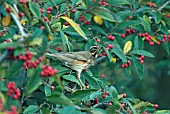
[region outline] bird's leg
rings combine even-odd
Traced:
[[[86,87],[82,82],[80,78],[81,74],[81,72],[77,72],[77,78],[79,81],[81,85],[81,90],[84,90]]]

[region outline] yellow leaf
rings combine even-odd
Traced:
[[[124,50],[123,50],[125,54],[129,52],[130,51],[132,46],[132,43],[133,42],[130,41],[126,42],[126,43],[124,47]]]
[[[21,25],[24,26],[27,22],[27,20],[21,20]]]
[[[31,43],[30,41],[29,46],[32,46],[41,45],[42,41],[42,39],[40,38],[35,38]]]
[[[87,40],[87,38],[85,34],[82,30],[78,25],[77,23],[76,23],[71,19],[67,17],[63,16],[61,18],[67,21],[79,34],[86,40]]]
[[[96,15],[93,17],[96,24],[97,23],[98,25],[102,25],[103,23],[102,17],[101,19],[100,17]]]
[[[48,40],[51,41],[53,39],[51,35],[48,35]]]
[[[151,36],[151,38],[153,41],[157,43],[158,42],[160,41],[155,37],[157,36]]]
[[[11,16],[9,12],[6,17],[2,17],[2,25],[4,26],[8,26],[9,25],[11,21]]]
[[[112,60],[113,63],[116,63],[116,58],[113,57]]]

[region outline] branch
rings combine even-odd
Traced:
[[[103,56],[99,58],[94,61],[94,65],[98,64],[99,63],[107,57],[105,56]]]
[[[82,4],[83,3],[80,3],[78,4],[64,12],[60,14],[55,16],[49,23],[50,24],[56,19],[61,16],[64,15],[68,12],[74,9],[78,6]]]
[[[16,19],[18,18],[14,15],[15,14],[11,12],[10,14],[18,27],[20,32],[22,33],[20,34],[24,37],[25,37],[29,36],[25,33],[23,28],[19,20],[20,19]],[[6,50],[0,57],[0,64],[11,52],[10,51]],[[17,41],[19,42],[23,42],[24,40],[24,38],[21,38]]]
[[[170,0],[168,1],[160,7],[157,11],[160,11],[170,3]]]

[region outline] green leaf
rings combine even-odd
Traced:
[[[7,12],[4,10],[5,6],[4,4],[0,4],[0,10],[1,8],[0,13],[1,13],[6,17],[7,16]]]
[[[62,40],[63,45],[66,45],[67,43],[67,39],[63,31],[60,29],[60,32]]]
[[[60,112],[60,114],[84,114],[82,112],[77,110],[74,106],[67,106],[63,107],[63,108]]]
[[[161,14],[158,12],[153,12],[150,14],[152,14],[154,19],[157,24],[161,21]]]
[[[41,109],[42,113],[43,114],[51,114],[50,110],[49,109],[49,108],[44,107]]]
[[[95,41],[96,40],[92,39],[87,43],[86,42],[85,49],[85,50],[89,50],[92,45],[93,45]]]
[[[169,56],[170,54],[169,43],[167,41],[163,43],[163,46],[166,51],[168,54]]]
[[[7,76],[9,78],[11,78],[17,75],[18,74],[19,74],[21,67],[22,69],[23,61],[14,61],[10,67],[7,71],[6,77]]]
[[[74,5],[79,2],[79,0],[71,0],[72,2],[72,6],[76,6]]]
[[[137,36],[136,35],[134,42],[135,49],[139,50],[143,49],[144,45],[144,43],[142,39],[143,38],[140,38]]]
[[[29,2],[29,6],[30,10],[35,17],[40,18],[41,16],[40,9],[36,2],[32,1],[34,2]]]
[[[21,47],[19,42],[9,42],[7,43],[1,43],[0,45],[0,49],[5,49],[10,46],[14,48]]]
[[[114,44],[114,48],[112,49],[112,53],[113,52],[121,59],[122,59],[123,62],[127,62],[127,59],[124,53],[117,42],[115,40]]]
[[[89,29],[90,27],[91,29],[104,35],[106,35],[106,33],[103,29],[98,26],[93,25],[89,25]]]
[[[118,100],[118,93],[115,87],[112,86],[108,88],[108,91],[112,98],[116,100]]]
[[[85,34],[82,30],[78,25],[78,24],[73,21],[73,20],[67,17],[63,16],[61,17],[59,17],[67,21],[79,34],[86,40],[87,40],[87,38]]]
[[[146,32],[147,31],[149,33],[151,33],[151,28],[148,22],[144,19],[140,17],[139,18]]]
[[[129,53],[134,54],[143,55],[149,57],[154,58],[154,55],[147,51],[143,50],[133,50]]]
[[[36,105],[30,105],[24,110],[23,114],[32,114],[39,110],[39,107]]]
[[[2,79],[5,75],[5,70],[1,65],[0,67],[0,79]]]
[[[45,95],[47,96],[51,96],[51,90],[49,85],[45,84],[44,87]]]
[[[126,0],[109,0],[107,1],[109,4],[116,5],[127,4],[131,4]]]
[[[87,75],[85,75],[85,79],[89,82],[89,84],[93,86],[93,88],[97,89],[101,88],[100,87],[97,81],[94,77]]]
[[[59,95],[61,96],[50,95],[52,96],[47,97],[47,99],[49,102],[56,103],[62,105],[74,105],[74,103],[63,94]]]
[[[108,50],[109,49],[107,49],[104,47],[103,46],[104,51],[105,51],[110,62],[112,62],[112,57]]]
[[[144,74],[144,71],[142,63],[141,65],[137,58],[133,55],[132,56],[133,62],[136,70],[139,78],[142,79]]]
[[[46,51],[47,47],[47,43],[48,41],[46,37],[42,36],[40,37],[43,38],[41,45],[41,49],[40,50],[41,54],[44,54]]]
[[[137,25],[141,22],[138,21],[131,20],[127,21],[124,21],[117,26],[118,29],[122,29],[126,27],[134,25]]]
[[[131,109],[133,113],[133,114],[137,114],[136,110],[134,108],[128,100],[125,100],[125,103],[128,104]]]
[[[65,75],[62,77],[66,80],[77,83],[80,87],[81,86],[80,82],[77,80],[75,76],[68,74],[70,75]]]
[[[38,88],[42,83],[42,77],[40,75],[40,68],[38,67],[34,69],[28,69],[30,70],[28,75],[29,77],[28,83],[27,84],[26,89],[24,93],[24,96],[26,96],[30,94]]]
[[[97,90],[94,89],[90,89],[86,90],[78,90],[71,95],[70,99],[73,100],[78,100],[82,99],[93,92]]]
[[[99,108],[95,108],[89,111],[93,114],[106,114],[108,113],[104,110]]]
[[[116,22],[111,14],[112,13],[107,12],[109,11],[99,9],[99,10],[93,12],[93,13],[101,18],[112,22]]]
[[[170,114],[170,110],[157,110],[159,111],[155,111],[154,114]]]

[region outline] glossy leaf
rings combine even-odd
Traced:
[[[41,15],[39,7],[36,3],[37,2],[29,2],[29,7],[31,11],[31,12],[35,17],[40,18],[41,16]]]
[[[144,75],[144,70],[143,66],[133,54],[132,56],[133,62],[136,70],[139,78],[142,79]]]
[[[135,54],[142,55],[149,57],[152,57],[153,59],[154,55],[147,51],[143,50],[133,50],[129,53]]]
[[[126,42],[123,50],[125,54],[129,52],[131,50],[132,46],[132,42],[131,41],[127,41],[129,42]]]
[[[85,34],[82,30],[78,25],[78,24],[73,21],[73,20],[67,17],[63,16],[61,17],[59,17],[67,21],[79,34],[86,40],[87,40],[87,38]]]
[[[23,112],[23,114],[30,114],[34,113],[39,110],[39,107],[36,105],[29,105]]]

